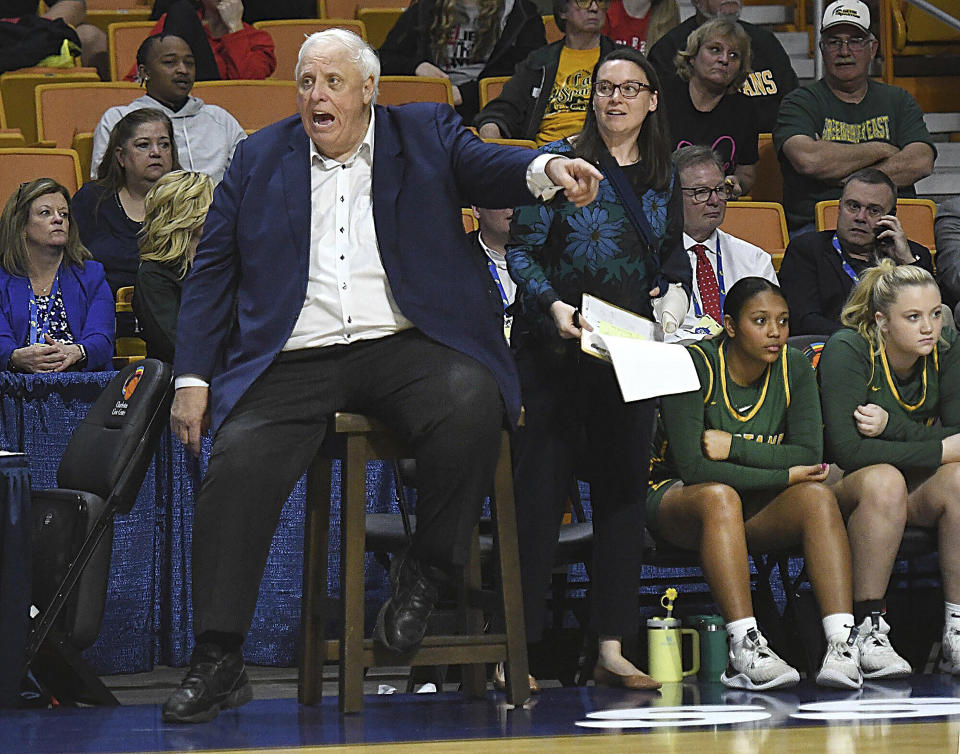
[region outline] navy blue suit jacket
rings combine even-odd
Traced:
[[[107,370],[112,368],[114,332],[115,302],[107,283],[103,266],[99,262],[87,260],[82,267],[67,263],[62,264],[59,273],[59,286],[74,344],[83,345],[87,352],[88,359],[81,371]],[[29,303],[32,291],[29,278],[11,274],[0,268],[0,369],[5,368],[13,351],[23,346],[28,338],[29,318]]]
[[[397,305],[405,316],[427,336],[478,360],[496,376],[511,420],[515,423],[520,409],[519,381],[502,332],[502,307],[488,295],[484,270],[462,229],[461,208],[472,204],[498,209],[532,202],[525,182],[526,168],[535,156],[530,150],[485,144],[465,128],[448,105],[414,104],[397,107],[376,107],[372,179],[373,213],[380,255]],[[278,355],[292,331],[305,300],[309,265],[310,217],[310,144],[297,115],[262,129],[239,144],[223,182],[217,187],[192,271],[186,278],[179,315],[175,365],[176,375],[195,374],[211,381],[211,427],[218,428],[242,395]]]

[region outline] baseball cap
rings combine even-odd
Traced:
[[[855,26],[870,34],[870,11],[866,4],[860,0],[836,0],[827,6],[823,16],[821,31],[843,24]]]

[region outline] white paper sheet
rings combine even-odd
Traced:
[[[684,346],[610,335],[603,337],[603,344],[611,356],[624,401],[628,402],[699,389],[700,383],[694,364],[687,350]]]

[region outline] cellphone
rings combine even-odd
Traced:
[[[888,237],[880,238],[880,234],[890,229],[885,225],[878,224],[873,230],[877,247],[885,249],[891,247],[894,243],[894,238]]]

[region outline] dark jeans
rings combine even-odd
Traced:
[[[612,366],[584,354],[560,358],[539,350],[523,348],[516,352],[526,420],[513,442],[515,486],[524,610],[528,642],[540,641],[545,621],[545,593],[550,579],[565,502],[575,476],[590,481],[594,543],[591,600],[591,627],[601,635],[635,638],[639,630],[638,591],[641,569],[645,501],[655,401],[624,403]]]
[[[493,375],[475,360],[411,330],[388,337],[354,344],[281,353],[264,374],[251,386],[216,433],[209,467],[196,501],[192,567],[195,634],[214,630],[245,635],[249,629],[269,548],[284,502],[318,451],[332,414],[338,410],[364,413],[384,421],[412,450],[418,465],[418,525],[413,546],[413,556],[431,564],[461,566],[468,560],[471,533],[480,516],[483,498],[491,487],[505,410]]]

